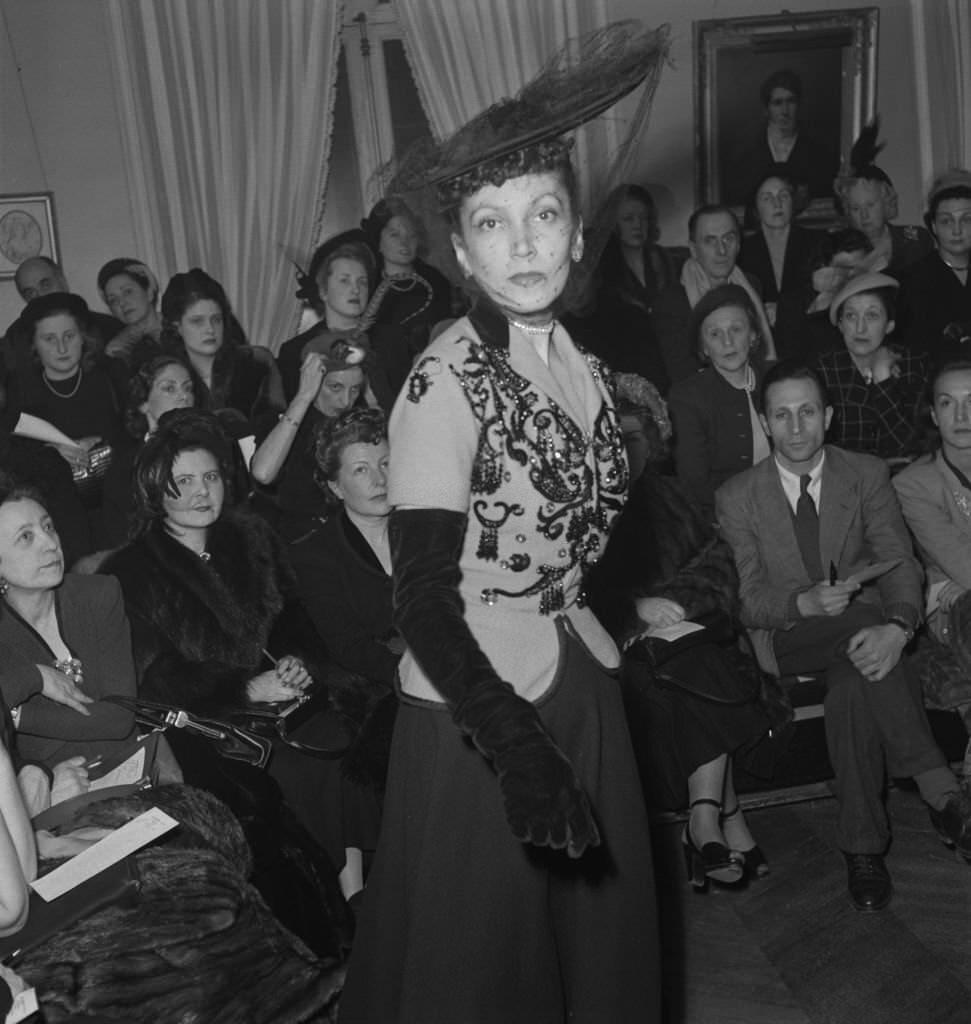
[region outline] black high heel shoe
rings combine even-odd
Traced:
[[[765,878],[770,872],[770,866],[760,846],[756,844],[749,849],[733,851],[740,854],[743,859],[745,877],[748,881]],[[740,804],[737,803],[731,811],[720,814],[720,821],[723,822],[732,817],[740,811]]]
[[[690,820],[685,827],[682,837],[682,844],[689,882],[696,892],[702,893],[707,891],[709,880],[723,886],[736,886],[745,880],[745,864],[742,855],[719,842],[707,842],[699,848],[690,833]],[[707,804],[717,807],[720,811],[722,805],[716,800],[704,798],[692,802],[691,807],[701,804]]]

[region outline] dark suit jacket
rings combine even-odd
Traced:
[[[808,285],[811,278],[811,267],[819,252],[821,243],[820,232],[813,232],[794,224],[790,228],[785,251],[781,287],[777,287],[771,259],[764,233],[760,229],[745,236],[737,264],[748,274],[760,280],[763,302],[778,302],[780,294]]]
[[[854,599],[879,602],[886,617],[899,616],[916,626],[922,605],[922,575],[884,462],[875,457],[826,446],[819,509],[820,549],[823,566],[835,563],[841,580],[866,564],[891,559],[900,561],[897,567],[870,584]],[[777,671],[772,639],[775,629],[791,629],[801,617],[796,606],[797,595],[817,582],[808,578],[795,535],[792,511],[783,490],[774,456],[727,481],[715,495],[718,524],[733,550],[739,574],[742,624],[749,628],[761,663],[769,671]]]
[[[897,314],[897,333],[911,350],[926,352],[932,359],[942,350],[942,332],[948,323],[971,323],[971,274],[964,284],[943,261],[938,253],[934,250],[902,272]]]

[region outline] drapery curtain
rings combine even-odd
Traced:
[[[922,172],[926,186],[934,175],[950,167],[971,168],[971,0],[911,0],[916,54],[918,119],[921,129],[921,150]]]
[[[434,132],[440,139],[450,134],[488,106],[502,98],[515,95],[569,39],[608,23],[606,0],[394,0],[408,57],[424,109]],[[587,221],[613,181],[607,181],[620,136],[628,131],[617,132],[619,115],[616,109],[578,132],[575,157],[579,169],[583,212]]]
[[[171,274],[198,265],[222,283],[251,343],[276,348],[294,331],[300,312],[289,254],[308,254],[324,210],[340,42],[342,2],[289,0],[108,0],[106,10],[138,252],[131,254],[148,262],[163,284]]]

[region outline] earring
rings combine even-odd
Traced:
[[[0,576],[0,598],[6,595],[9,589],[9,583],[4,579]]]
[[[577,243],[571,250],[571,257],[574,263],[578,263],[582,260],[583,254],[583,247],[581,243]]]

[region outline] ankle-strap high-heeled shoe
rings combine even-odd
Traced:
[[[766,877],[770,872],[770,866],[760,846],[757,843],[748,849],[734,851],[742,855],[744,862],[744,872],[747,880],[760,879]],[[741,809],[737,802],[734,808],[719,815],[720,821],[723,822],[737,814]]]
[[[725,844],[713,841],[704,844],[699,848],[691,834],[689,819],[682,836],[682,843],[688,877],[693,888],[698,892],[706,892],[709,880],[724,886],[735,886],[744,881],[745,875],[744,858],[740,853],[730,850]],[[722,805],[714,799],[701,798],[692,802],[690,808],[702,804],[715,806],[720,812]]]

